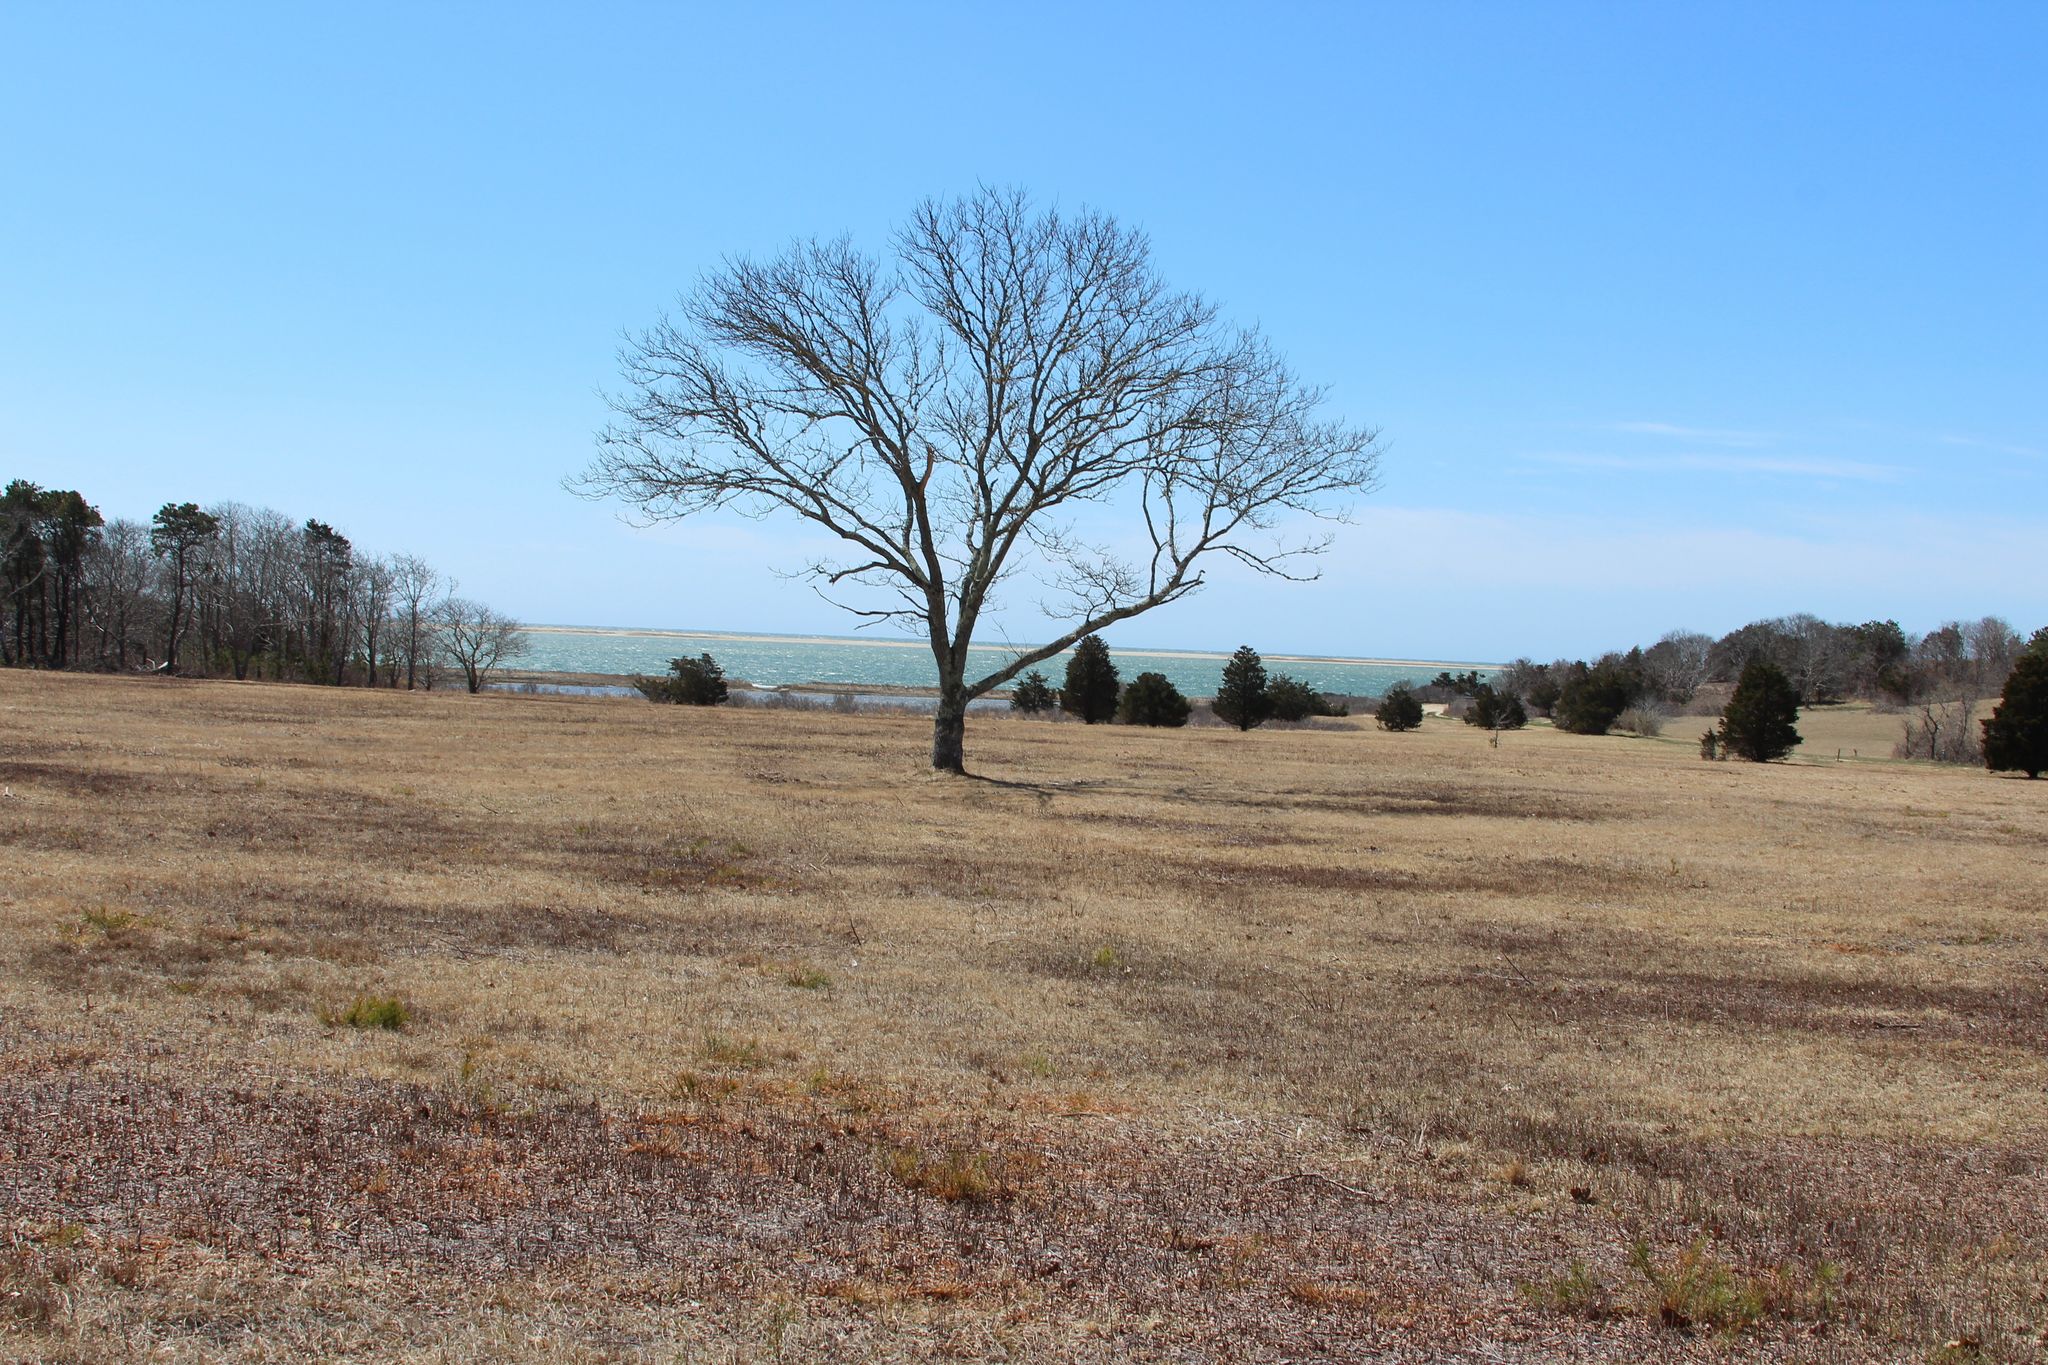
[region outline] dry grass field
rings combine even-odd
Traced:
[[[1353,720],[1303,730],[1145,732],[992,718],[970,726],[968,781],[929,774],[921,720],[654,707],[634,701],[380,693],[9,673],[0,690],[0,1358],[69,1361],[1072,1361],[2041,1360],[2048,1312],[2048,785],[1893,762],[1702,763],[1685,720],[1660,740],[1481,733],[1441,719],[1401,736]]]

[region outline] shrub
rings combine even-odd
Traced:
[[[1782,758],[1801,742],[1795,723],[1798,707],[1798,694],[1785,674],[1774,663],[1758,658],[1745,665],[1736,688],[1724,710],[1720,727],[1723,746],[1732,754],[1758,763]]]
[[[1662,711],[1652,704],[1640,702],[1625,709],[1616,720],[1619,726],[1639,736],[1654,737],[1662,733],[1664,718]]]
[[[1524,728],[1529,718],[1520,699],[1512,693],[1499,691],[1487,683],[1479,683],[1472,690],[1472,703],[1463,716],[1465,723],[1491,730],[1510,730]]]
[[[1212,703],[1212,709],[1218,718],[1245,731],[1260,725],[1272,715],[1267,676],[1261,657],[1248,645],[1239,647],[1224,667],[1217,694]]]
[[[1980,745],[1981,729],[1974,724],[1977,700],[1969,695],[1945,699],[1923,699],[1904,721],[1902,738],[1893,748],[1893,757],[1973,766],[1984,758]]]
[[[1187,725],[1192,705],[1164,675],[1156,672],[1147,672],[1141,674],[1123,689],[1118,709],[1118,719],[1123,724],[1159,727],[1179,727]]]
[[[714,706],[728,702],[728,687],[721,668],[710,654],[703,653],[695,659],[679,658],[671,660],[669,674],[658,677],[639,676],[632,679],[632,685],[651,701],[698,706]]]
[[[1395,732],[1409,731],[1419,727],[1423,719],[1422,704],[1405,683],[1390,689],[1375,711],[1375,718],[1380,728]]]
[[[1041,672],[1034,670],[1025,675],[1012,689],[1011,706],[1013,710],[1029,714],[1037,714],[1054,710],[1059,704],[1059,693],[1052,689]]]
[[[1989,719],[1982,721],[1983,756],[1990,771],[2020,771],[2033,780],[2048,766],[2048,648],[2039,647],[2046,637],[2037,633],[2036,645],[2020,658],[2005,682],[2002,698]]]
[[[1067,664],[1064,687],[1059,695],[1061,708],[1090,724],[1109,721],[1115,714],[1119,697],[1118,674],[1105,643],[1099,635],[1089,635],[1079,642]]]
[[[1267,680],[1266,690],[1269,718],[1284,722],[1299,722],[1315,714],[1315,693],[1304,684],[1283,674],[1274,674]]]

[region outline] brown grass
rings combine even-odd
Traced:
[[[990,720],[969,737],[983,781],[930,775],[916,719],[659,708],[619,700],[376,694],[278,686],[0,674],[0,1357],[61,1360],[1292,1359],[2038,1359],[2048,1287],[2048,786],[1893,762],[1700,763],[1680,727],[1660,740],[1511,733],[1496,751],[1468,727],[1164,733]],[[341,1026],[359,1003],[403,1002],[403,1028]]]

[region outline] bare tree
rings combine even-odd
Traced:
[[[469,693],[478,693],[492,672],[503,663],[527,653],[531,642],[515,621],[496,612],[484,604],[465,599],[451,597],[438,604],[433,617],[440,650],[462,671]]]
[[[1657,643],[1644,653],[1644,665],[1658,690],[1666,700],[1681,705],[1689,702],[1699,687],[1708,679],[1710,655],[1715,641],[1702,633],[1684,630],[1675,630],[1665,634]]]
[[[130,520],[118,519],[106,525],[101,541],[88,566],[87,616],[97,640],[95,651],[98,664],[128,671],[131,653],[138,661],[146,655],[148,639],[156,632],[155,610],[159,602],[151,593],[153,562],[149,527]]]
[[[423,560],[410,554],[400,554],[391,558],[396,635],[395,648],[403,662],[406,689],[414,689],[420,668],[428,665],[433,631],[431,600],[444,585],[440,575]],[[451,581],[444,586],[452,594],[456,585]]]
[[[289,518],[275,511],[225,501],[207,509],[220,525],[214,577],[209,586],[208,627],[212,653],[226,657],[234,677],[245,679],[256,666],[260,655],[279,651],[288,586],[295,568],[300,529]],[[273,666],[281,672],[282,661],[273,657]]]
[[[857,253],[845,241],[800,243],[772,262],[729,261],[680,302],[680,312],[630,340],[620,358],[626,383],[592,466],[570,486],[590,496],[617,496],[654,521],[720,508],[793,514],[843,539],[846,557],[804,566],[808,577],[867,623],[905,623],[930,642],[939,681],[932,766],[963,772],[966,703],[1094,632],[1197,591],[1212,555],[1289,578],[1327,541],[1284,542],[1277,534],[1286,515],[1331,516],[1331,502],[1374,486],[1377,433],[1319,417],[1322,391],[1300,384],[1258,335],[1225,328],[1207,301],[1167,288],[1152,268],[1146,237],[1101,214],[1038,212],[1022,193],[985,190],[950,204],[926,201],[896,236],[893,267]],[[1067,628],[982,677],[968,676],[969,648],[998,583],[1030,575],[1052,593],[1042,608]],[[1073,518],[1094,502],[1125,513],[1140,547],[1128,553],[1089,543]]]
[[[1974,691],[1980,696],[2000,693],[2026,642],[2006,620],[1996,616],[1987,616],[1961,627],[1969,658],[1969,670]]]
[[[354,618],[366,668],[365,686],[378,686],[379,647],[388,643],[390,628],[395,625],[394,612],[397,573],[393,563],[385,558],[370,557],[358,560],[354,586],[356,601]]]

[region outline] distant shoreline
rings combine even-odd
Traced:
[[[930,647],[922,641],[879,638],[875,639],[813,635],[788,635],[633,628],[609,628],[527,624],[520,628],[531,633],[637,638],[660,638],[712,642],[775,641],[780,643],[926,650]],[[1261,658],[1270,663],[1320,663],[1364,666],[1494,670],[1503,666],[1498,663],[1451,660],[1434,660],[1262,653]],[[1128,647],[1122,653],[1162,658],[1227,660],[1231,655],[1226,652]],[[1035,645],[986,644],[976,647],[997,650],[1027,651]]]

